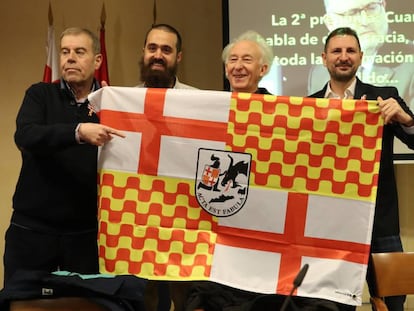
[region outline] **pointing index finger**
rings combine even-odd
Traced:
[[[119,136],[117,137],[125,138],[126,136],[125,134],[120,131],[113,129],[112,128],[109,132],[109,134]]]

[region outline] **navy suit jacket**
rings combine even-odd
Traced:
[[[414,135],[407,134],[399,123],[394,123],[385,125],[383,131],[382,150],[380,164],[378,184],[373,231],[373,238],[395,235],[399,235],[399,223],[398,200],[397,189],[393,164],[393,157],[394,137],[398,138],[410,148],[414,150]],[[357,78],[354,98],[358,99],[365,95],[367,100],[376,100],[379,95],[384,99],[395,98],[402,108],[414,119],[414,115],[403,100],[399,95],[398,90],[394,87],[379,87],[369,84],[364,83]],[[327,87],[327,83],[323,89],[309,96],[316,98],[324,98]]]

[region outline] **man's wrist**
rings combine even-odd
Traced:
[[[85,143],[81,140],[80,136],[79,131],[82,123],[80,123],[76,126],[75,131],[75,138],[78,143],[79,144]]]
[[[409,127],[410,127],[414,126],[414,119],[411,119],[408,123],[404,124],[404,126]]]

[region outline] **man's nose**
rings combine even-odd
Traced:
[[[361,25],[365,25],[368,24],[369,18],[368,14],[363,10],[361,10],[358,17],[358,20]]]
[[[349,58],[349,56],[346,50],[345,50],[341,52],[340,57],[341,60],[345,60]]]
[[[237,69],[239,69],[243,67],[243,61],[239,59],[239,60],[236,61],[234,67]]]
[[[76,59],[76,52],[74,51],[69,51],[67,58],[67,61],[70,62],[74,62]]]
[[[161,58],[162,56],[162,52],[160,48],[158,48],[154,53],[154,57],[157,58]]]

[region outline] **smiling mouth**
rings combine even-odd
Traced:
[[[349,64],[339,64],[335,66],[337,67],[335,68],[346,69],[353,67]]]
[[[163,65],[165,64],[156,63],[154,63],[151,65],[151,69],[156,70],[164,70],[167,68]]]

